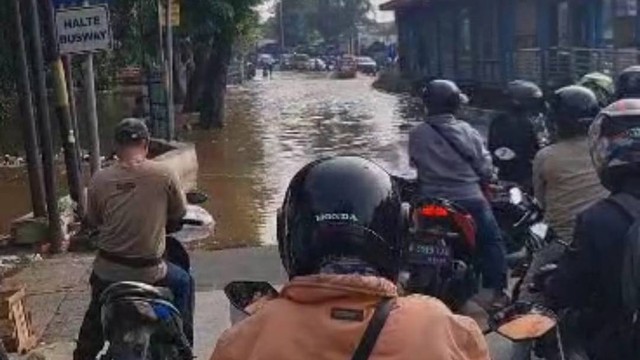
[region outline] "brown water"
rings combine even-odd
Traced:
[[[407,133],[411,123],[419,116],[419,107],[412,99],[378,92],[371,87],[372,79],[363,77],[352,80],[335,80],[320,76],[277,74],[275,80],[255,82],[246,87],[232,89],[229,96],[227,126],[217,133],[197,134],[194,139],[197,143],[200,166],[200,186],[213,196],[209,206],[218,224],[215,242],[207,247],[223,247],[244,244],[275,243],[275,214],[290,178],[306,163],[319,157],[335,154],[359,154],[377,161],[391,172],[406,175],[410,174],[406,152]]]
[[[406,153],[407,132],[420,113],[418,105],[410,98],[378,92],[371,87],[372,79],[367,77],[350,80],[333,80],[321,75],[305,75],[286,73],[276,74],[274,80],[252,82],[243,87],[229,88],[226,127],[220,130],[195,132],[187,136],[196,143],[200,165],[199,186],[211,195],[211,199],[206,206],[217,220],[217,235],[203,246],[208,249],[244,245],[256,245],[275,242],[275,214],[289,180],[297,170],[310,161],[326,155],[339,154],[359,154],[377,161],[392,173],[407,175],[411,173]],[[13,180],[0,182],[0,232],[5,231],[8,220],[12,217],[25,213],[28,208],[28,191],[23,172],[12,172]],[[115,103],[105,111],[120,113],[119,105]]]

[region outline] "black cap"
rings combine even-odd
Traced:
[[[139,141],[140,140],[148,140],[150,137],[150,133],[144,121],[140,119],[134,118],[128,118],[123,120],[116,126],[115,131],[115,139],[116,143],[121,144],[126,144]]]

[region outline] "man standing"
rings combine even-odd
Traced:
[[[176,174],[170,169],[159,163],[147,159],[150,137],[149,131],[143,121],[138,119],[125,119],[118,124],[115,130],[115,141],[118,160],[116,164],[97,173],[92,180],[88,190],[88,204],[87,223],[98,230],[98,251],[90,281],[92,289],[92,299],[81,328],[77,348],[74,354],[74,360],[85,360],[94,359],[103,346],[104,342],[100,320],[100,294],[112,283],[123,281],[133,281],[165,286],[171,289],[176,307],[180,310],[184,319],[185,335],[192,340],[191,278],[189,274],[177,266],[163,260],[166,228],[176,228],[186,212],[186,201]]]

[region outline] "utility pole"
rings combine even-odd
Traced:
[[[26,153],[32,208],[35,217],[42,217],[46,216],[46,203],[43,186],[42,163],[38,146],[37,133],[33,109],[31,84],[29,78],[29,69],[26,51],[20,4],[20,0],[13,0],[16,30],[17,46],[16,61],[20,75],[17,82],[21,112],[23,118],[22,125],[24,142]]]
[[[90,171],[91,175],[100,170],[101,164],[100,158],[101,154],[100,148],[97,106],[95,84],[94,59],[93,53],[88,53],[84,64],[85,92],[86,94],[87,118],[90,142]],[[84,5],[88,6],[88,1],[84,1]]]
[[[175,119],[174,100],[173,87],[174,89],[173,68],[174,61],[173,54],[173,37],[172,0],[166,0],[165,14],[166,30],[167,60],[166,64],[167,68],[167,100],[168,122],[168,126],[167,141],[171,141],[175,139]]]
[[[285,42],[284,21],[284,12],[283,14],[284,5],[283,7],[284,0],[280,0],[279,2],[280,22],[280,26],[281,46],[281,50],[284,54],[285,48]]]
[[[44,14],[45,34],[49,48],[47,53],[52,72],[54,93],[55,94],[56,112],[58,118],[64,152],[65,162],[67,170],[67,178],[71,197],[77,204],[77,212],[80,218],[84,218],[85,212],[85,194],[82,180],[80,164],[76,150],[76,134],[73,127],[70,110],[69,97],[67,89],[66,78],[62,60],[57,48],[57,41],[54,26],[54,8],[51,0],[45,0]],[[53,251],[60,251],[61,247],[55,245]]]
[[[31,35],[34,67],[35,69],[34,77],[37,87],[37,99],[36,103],[38,114],[40,136],[42,151],[44,174],[44,185],[46,193],[46,199],[48,215],[49,236],[49,240],[54,251],[62,246],[63,235],[57,196],[55,168],[53,152],[53,144],[51,136],[51,131],[45,74],[39,13],[38,12],[38,0],[28,0],[31,14]]]
[[[66,55],[62,57],[62,59],[66,78],[67,90],[69,97],[70,111],[72,127],[77,139],[79,136],[78,118],[77,109],[77,104],[75,94],[74,84],[74,80],[72,68],[72,55]],[[77,156],[81,162],[81,154],[80,143],[75,143],[75,149]]]

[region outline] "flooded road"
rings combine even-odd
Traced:
[[[200,167],[199,185],[211,194],[211,201],[207,206],[217,220],[217,231],[214,241],[206,244],[205,248],[214,248],[275,242],[275,214],[290,179],[304,164],[320,157],[337,154],[357,154],[373,159],[394,174],[411,175],[406,152],[407,134],[413,122],[419,120],[420,108],[414,99],[380,92],[371,88],[372,78],[366,77],[350,80],[332,80],[324,76],[283,73],[268,81],[257,81],[242,87],[230,89],[227,112],[227,126],[218,132],[194,134],[193,139],[197,144]]]
[[[202,243],[202,248],[209,249],[275,243],[275,215],[289,180],[305,163],[323,156],[338,154],[355,154],[364,156],[376,161],[394,174],[411,175],[406,152],[407,134],[412,125],[420,116],[420,107],[412,98],[379,92],[371,87],[373,78],[363,76],[350,80],[335,80],[327,78],[327,74],[311,75],[288,73],[276,73],[273,80],[252,82],[240,87],[229,87],[226,126],[220,130],[194,132],[184,137],[196,143],[200,165],[199,186],[210,194],[210,201],[205,205],[218,222],[215,238]],[[29,208],[28,186],[25,169],[0,169],[0,234],[8,232],[10,220],[27,212]],[[103,150],[109,149],[107,138],[111,133],[112,124],[127,113],[123,104],[115,103],[108,112],[101,112],[101,132],[105,134]]]

